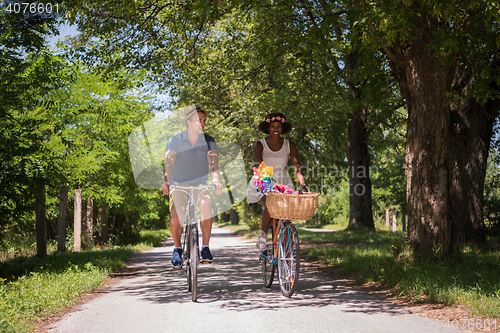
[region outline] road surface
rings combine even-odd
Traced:
[[[446,323],[423,317],[344,285],[341,280],[335,280],[319,274],[307,271],[303,264],[296,293],[290,299],[282,296],[276,281],[270,289],[263,287],[258,257],[260,253],[255,246],[255,241],[235,236],[229,231],[214,226],[211,243],[211,248],[215,263],[201,265],[198,277],[198,302],[191,302],[191,295],[187,290],[185,270],[174,270],[169,266],[173,243],[169,240],[163,246],[135,255],[130,262],[122,278],[106,287],[101,293],[48,327],[48,332],[54,333],[143,332],[149,333],[162,332],[253,332],[375,332],[379,333],[394,332],[455,332],[459,330],[446,327]]]

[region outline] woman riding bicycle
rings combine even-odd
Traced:
[[[285,115],[281,113],[271,113],[266,116],[265,120],[258,125],[259,130],[268,136],[256,142],[253,146],[256,166],[264,161],[266,165],[274,168],[274,172],[273,177],[277,183],[286,185],[293,189],[293,184],[287,169],[288,163],[291,159],[298,182],[300,185],[300,190],[306,191],[305,181],[301,172],[296,145],[292,141],[282,138],[281,135],[289,133],[292,128],[291,123],[287,121]],[[266,207],[266,196],[260,192],[252,177],[247,189],[247,203],[254,203],[256,202],[262,205],[263,209],[262,213],[261,230],[257,242],[257,247],[263,251],[266,247],[267,230],[271,221],[271,218]]]

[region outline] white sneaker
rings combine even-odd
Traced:
[[[267,233],[261,230],[260,229],[260,233],[257,242],[256,246],[262,251],[266,249],[267,243]]]

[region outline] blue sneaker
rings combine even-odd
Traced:
[[[213,256],[212,256],[208,247],[206,247],[202,249],[201,253],[201,257],[200,262],[203,263],[212,263],[213,261]]]
[[[182,267],[182,249],[180,249],[174,248],[171,261],[172,268],[177,269],[181,269]]]

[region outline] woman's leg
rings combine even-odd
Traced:
[[[267,229],[271,223],[271,215],[270,217],[269,212],[267,209],[266,202],[266,198],[265,196],[257,202],[262,205],[262,215],[261,220],[262,218],[261,226],[261,230],[267,233]]]
[[[266,196],[264,196],[257,202],[260,204],[261,204],[263,209],[261,219],[261,230],[267,233],[267,230],[271,222],[271,218],[267,209],[266,202]]]

